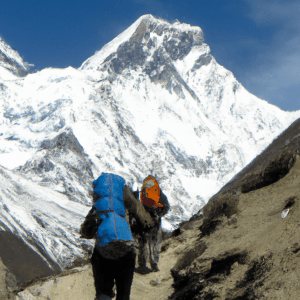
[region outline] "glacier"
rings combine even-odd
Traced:
[[[85,257],[86,252],[94,243],[79,238],[79,227],[92,204],[92,181],[103,172],[114,172],[124,177],[133,190],[140,188],[144,178],[150,174],[155,176],[170,202],[171,210],[163,219],[162,225],[165,230],[173,230],[182,221],[187,220],[202,208],[213,195],[263,150],[284,130],[300,116],[300,111],[285,112],[248,92],[236,79],[232,73],[217,63],[204,39],[201,28],[178,22],[172,23],[145,14],[126,30],[84,62],[79,69],[70,67],[62,69],[48,68],[31,74],[18,53],[0,39],[0,204],[0,231],[9,231],[19,237],[48,263],[51,269],[55,265],[62,269],[70,267],[76,259]]]

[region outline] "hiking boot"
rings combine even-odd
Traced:
[[[154,264],[151,264],[151,270],[152,272],[156,272],[160,271],[156,263],[152,263]]]
[[[99,295],[99,296],[94,299],[96,300],[112,300],[112,298],[104,294],[103,294]]]

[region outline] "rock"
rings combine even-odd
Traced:
[[[25,290],[25,291],[18,293],[15,299],[16,300],[36,300],[36,296],[35,298],[29,291]]]
[[[150,281],[150,285],[153,286],[157,286],[161,284],[160,280],[157,278],[154,280],[153,279]]]
[[[284,209],[286,210],[283,210],[281,214],[281,218],[285,218],[288,214],[289,213],[289,209]]]

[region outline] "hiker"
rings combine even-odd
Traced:
[[[145,210],[150,214],[155,224],[152,227],[144,229],[143,227],[139,226],[133,226],[133,232],[137,239],[139,244],[138,261],[138,267],[136,270],[137,272],[143,274],[151,272],[147,267],[147,262],[150,261],[151,271],[155,272],[160,271],[157,264],[159,260],[161,237],[161,218],[168,212],[169,208],[169,204],[167,198],[160,188],[156,180],[153,176],[149,175],[144,179],[143,184],[141,189],[140,198],[141,202],[144,206]]]
[[[93,200],[94,204],[80,228],[81,238],[91,239],[96,238],[95,246],[91,261],[93,271],[96,294],[95,300],[111,300],[114,296],[113,286],[115,281],[116,285],[117,295],[116,300],[129,300],[131,287],[135,268],[136,254],[136,245],[133,239],[129,225],[129,218],[137,220],[143,230],[153,227],[155,224],[150,215],[145,209],[142,203],[136,199],[123,178],[117,175],[109,173],[102,173],[100,177],[93,182],[94,188]]]

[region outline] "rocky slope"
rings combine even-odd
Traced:
[[[202,211],[203,215],[198,231],[198,239],[189,252],[182,253],[176,264],[171,270],[174,280],[175,291],[169,299],[244,299],[298,299],[300,291],[299,281],[300,251],[299,239],[300,227],[299,215],[300,211],[299,193],[300,163],[300,120],[293,124],[259,156],[209,201]],[[196,219],[187,223],[177,230],[179,239],[183,238],[185,229],[200,221]]]
[[[19,68],[22,64],[16,53],[2,43],[2,49],[11,60],[1,67],[0,86],[0,249],[2,262],[15,277],[18,286],[25,281],[57,273],[84,259],[92,244],[79,238],[78,229],[91,205],[92,181],[100,175],[102,171],[115,172],[123,176],[134,189],[140,187],[143,179],[149,174],[155,175],[171,204],[171,209],[162,222],[164,230],[172,231],[182,220],[187,220],[203,206],[210,197],[214,194],[299,116],[300,112],[285,112],[250,94],[237,82],[232,73],[218,64],[210,52],[209,46],[204,43],[203,33],[200,28],[177,22],[173,24],[147,15],[140,18],[124,32],[83,63],[79,70],[70,67],[65,69],[46,69],[20,78],[14,66],[19,62]],[[11,253],[21,260],[12,260]],[[23,269],[19,268],[20,262],[25,265]]]
[[[299,278],[300,254],[299,236],[300,232],[300,222],[298,217],[300,212],[299,188],[300,168],[300,120],[298,120],[273,142],[270,146],[211,199],[205,207],[188,221],[182,223],[161,246],[160,272],[143,275],[135,274],[131,299],[184,300],[202,299],[239,300],[268,299],[297,299],[300,292]],[[93,279],[90,266],[86,266],[69,275],[51,278],[43,282],[34,284],[18,294],[15,300],[26,299],[38,300],[49,299],[55,300],[64,299],[93,299],[94,295]]]

